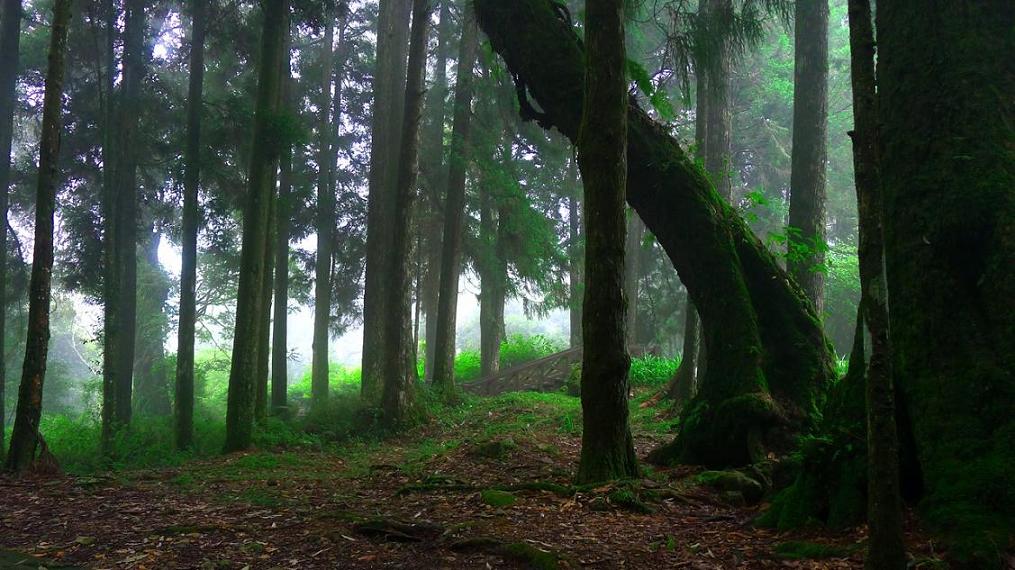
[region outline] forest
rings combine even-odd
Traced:
[[[0,0],[0,568],[263,569],[297,568],[1015,569],[1015,8],[1001,0]]]

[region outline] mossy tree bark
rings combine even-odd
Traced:
[[[587,224],[585,265],[586,273],[583,312],[583,345],[589,349],[582,352],[581,399],[584,422],[580,459],[576,480],[582,484],[638,476],[638,467],[628,420],[628,378],[630,363],[625,334],[627,303],[624,290],[625,264],[628,104],[623,0],[586,0],[584,99],[577,145],[579,165],[582,173]]]
[[[1012,142],[1015,113],[1012,30],[1015,26],[1015,12],[1005,0],[942,3],[929,10],[925,2],[907,0],[877,5],[876,25],[879,54],[877,73],[881,187],[884,206],[885,267],[890,295],[892,366],[913,431],[924,490],[920,506],[929,529],[947,533],[956,564],[971,567],[1003,566],[1002,553],[1013,534],[1015,496],[1011,490],[1011,466],[1015,464],[1015,377],[1015,272],[1011,271],[1015,253],[1015,174]]]
[[[385,371],[382,402],[385,423],[394,426],[404,421],[413,404],[417,374],[411,324],[411,279],[410,262],[411,236],[410,223],[418,173],[419,134],[425,89],[424,84],[431,1],[427,0],[414,0],[413,4],[403,116],[404,121],[398,158],[398,174],[395,187],[395,218],[397,222],[392,229],[392,250],[388,261],[387,278],[390,296],[387,302],[388,314],[385,318],[386,336],[392,345],[385,360]]]
[[[176,379],[175,388],[175,442],[178,449],[188,449],[193,443],[195,331],[196,319],[197,242],[200,225],[199,197],[201,157],[201,123],[203,103],[203,86],[206,25],[206,0],[192,0],[191,7],[192,30],[187,112],[187,140],[185,150],[184,199],[182,220],[180,298]]]
[[[318,171],[317,186],[317,247],[315,259],[314,298],[314,316],[312,354],[311,388],[312,404],[317,405],[327,400],[329,388],[329,345],[330,335],[332,254],[334,237],[335,215],[335,199],[332,181],[332,166],[334,162],[332,155],[332,75],[335,19],[334,8],[326,8],[325,13],[325,31],[321,48],[321,66],[322,70],[321,99],[318,103],[319,113],[318,121],[317,160]]]
[[[849,9],[850,43],[854,125],[852,134],[855,180],[858,207],[861,296],[858,332],[864,344],[870,346],[870,358],[861,360],[866,366],[866,391],[868,470],[868,507],[869,541],[865,567],[871,570],[905,569],[907,563],[903,535],[902,504],[900,489],[899,453],[889,332],[888,291],[883,262],[884,250],[881,194],[879,186],[875,74],[875,44],[869,0],[850,0]]]
[[[461,270],[461,252],[464,221],[465,185],[468,160],[468,143],[471,118],[471,103],[473,95],[473,71],[478,49],[478,27],[470,11],[465,11],[459,53],[453,113],[453,123],[445,202],[437,318],[434,348],[433,382],[447,397],[454,392],[454,362],[458,282]]]
[[[784,452],[795,445],[795,435],[812,423],[817,398],[833,375],[831,351],[810,302],[727,202],[721,199],[702,172],[692,164],[675,140],[634,104],[629,105],[628,164],[628,203],[634,207],[669,255],[701,315],[708,353],[706,377],[710,390],[702,390],[684,415],[682,432],[675,443],[654,456],[663,463],[677,460],[717,466],[747,463],[764,451]],[[524,114],[577,140],[581,112],[583,76],[581,45],[568,23],[560,18],[549,0],[520,0],[508,3],[491,0],[476,0],[477,15],[494,48],[542,110],[523,106]]]
[[[22,17],[22,0],[4,0],[0,25],[0,52],[7,54],[0,61],[0,339],[6,338],[7,299],[6,292],[6,282],[8,269],[7,258],[7,218],[9,206],[9,192],[11,164],[10,160],[13,137],[13,121],[16,98],[16,85],[20,46],[20,24]],[[6,426],[6,364],[5,351],[0,350],[0,426]],[[5,439],[6,431],[0,428],[0,460],[2,460],[6,450]]]
[[[815,306],[818,316],[822,314],[824,294],[826,171],[826,157],[828,69],[828,25],[829,11],[828,0],[801,0],[794,3],[794,87],[791,171],[787,269]]]
[[[386,281],[386,271],[392,246],[390,227],[399,221],[394,217],[394,187],[397,181],[396,168],[404,107],[406,53],[411,4],[410,0],[380,0],[377,37],[376,70],[373,86],[374,97],[371,130],[371,144],[368,204],[363,317],[364,335],[363,345],[361,393],[369,402],[379,403],[382,397],[385,363],[393,346],[386,337],[386,318],[388,309],[385,304],[390,295]]]
[[[7,463],[9,469],[17,473],[32,467],[40,438],[38,431],[42,408],[42,401],[50,334],[50,309],[54,246],[54,223],[58,175],[58,159],[61,136],[61,120],[65,59],[71,11],[71,0],[58,0],[54,6],[43,107],[43,118],[40,136],[39,174],[37,183],[33,259],[29,290],[29,312],[25,355],[15,421]]]
[[[253,145],[249,175],[247,201],[244,213],[240,274],[237,300],[235,333],[231,361],[227,404],[225,452],[248,449],[252,441],[259,339],[259,322],[263,315],[263,284],[267,279],[265,275],[270,223],[278,156],[280,150],[277,114],[280,98],[282,61],[284,56],[285,36],[289,31],[289,5],[287,0],[267,0],[264,5],[264,22],[262,31],[254,125]]]

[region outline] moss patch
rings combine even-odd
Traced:
[[[511,506],[518,500],[512,493],[505,491],[493,489],[489,489],[481,492],[480,497],[481,502],[487,505],[498,508]]]

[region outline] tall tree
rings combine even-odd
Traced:
[[[250,162],[244,218],[236,317],[227,403],[225,452],[247,449],[251,443],[255,405],[259,322],[263,314],[263,283],[265,279],[266,250],[269,246],[269,227],[274,196],[275,176],[281,144],[276,118],[279,103],[286,35],[289,31],[289,5],[287,0],[266,0],[264,7],[254,125],[253,145]]]
[[[331,300],[332,249],[335,220],[335,202],[331,171],[334,160],[332,156],[332,75],[335,15],[333,6],[325,9],[325,29],[321,50],[321,99],[319,103],[317,165],[318,169],[317,190],[317,248],[315,262],[314,317],[312,355],[312,378],[311,383],[312,401],[317,405],[328,398],[329,366],[329,351]]]
[[[32,269],[29,288],[29,314],[25,356],[15,421],[7,463],[8,469],[18,472],[28,469],[34,464],[37,445],[40,441],[39,427],[50,334],[50,309],[54,245],[54,223],[58,174],[58,160],[61,138],[61,119],[65,60],[69,24],[71,13],[71,0],[57,0],[54,6],[43,107],[43,119],[40,137],[39,170],[36,197],[36,212]]]
[[[928,529],[948,531],[952,555],[962,567],[1003,567],[1004,545],[1011,539],[1015,494],[990,490],[1010,489],[1011,466],[1015,464],[1015,446],[1011,445],[1015,420],[1015,275],[1011,263],[1015,256],[1015,172],[1013,165],[1012,126],[1015,122],[1015,75],[1012,71],[1015,12],[1006,0],[939,3],[929,10],[926,2],[908,0],[876,4],[879,159],[883,207],[885,269],[890,298],[892,368],[912,429],[923,485],[922,505]]]
[[[7,217],[9,206],[9,194],[14,110],[17,96],[16,85],[20,46],[20,25],[22,17],[22,7],[21,0],[4,0],[2,7],[2,22],[0,22],[0,50],[5,56],[0,59],[0,345],[6,337],[7,295],[6,285],[8,268],[7,261],[8,254],[7,245]],[[0,427],[6,425],[5,413],[6,409],[6,362],[5,351],[0,346]],[[4,429],[0,429],[0,459],[6,450]]]
[[[187,138],[185,150],[184,201],[183,205],[179,321],[175,400],[176,445],[179,450],[189,448],[193,443],[195,333],[196,319],[197,243],[200,222],[199,196],[201,161],[201,122],[203,103],[205,37],[206,33],[206,0],[192,0],[191,9],[192,28],[187,113]]]
[[[422,145],[420,170],[422,194],[421,209],[425,213],[418,217],[422,226],[422,258],[423,270],[419,303],[425,316],[425,335],[424,376],[427,381],[432,380],[438,305],[442,230],[443,226],[441,196],[445,185],[444,144],[446,105],[448,93],[447,65],[451,48],[453,21],[451,13],[452,0],[441,0],[437,33],[437,48],[435,56],[433,82],[426,99],[427,122],[422,134],[424,141]]]
[[[795,51],[793,114],[793,139],[791,169],[787,269],[814,304],[818,314],[822,314],[824,294],[825,222],[827,133],[828,113],[828,0],[802,0],[794,3]]]
[[[624,294],[624,257],[627,169],[627,92],[623,0],[586,0],[585,56],[585,93],[578,146],[578,159],[582,175],[587,216],[583,345],[595,349],[582,352],[581,397],[584,421],[581,452],[577,478],[580,484],[637,476],[638,470],[628,418],[628,376],[630,363],[625,336],[627,301]]]
[[[278,197],[276,208],[274,283],[274,292],[271,368],[271,395],[270,410],[273,415],[285,415],[287,408],[288,356],[288,332],[287,328],[289,296],[289,245],[291,228],[293,165],[293,145],[291,141],[284,141],[280,157]],[[291,30],[286,35],[282,66],[282,114],[295,113],[292,97],[291,43]]]
[[[637,345],[637,318],[638,314],[637,305],[641,275],[640,260],[644,236],[646,229],[640,217],[632,210],[628,216],[626,239],[625,244],[625,267],[624,286],[625,296],[628,301],[628,307],[625,328],[628,347]]]
[[[417,376],[410,315],[411,301],[410,290],[411,282],[410,259],[411,240],[410,223],[418,170],[419,131],[423,107],[424,83],[430,14],[430,0],[413,0],[412,18],[403,115],[404,124],[401,137],[395,193],[395,224],[392,228],[392,250],[390,254],[387,281],[390,295],[387,303],[386,336],[391,345],[385,361],[384,387],[382,399],[385,423],[395,425],[404,420],[412,404]]]
[[[462,33],[459,49],[453,112],[453,122],[445,201],[437,317],[434,353],[433,381],[447,396],[454,390],[454,370],[456,315],[459,277],[461,270],[461,254],[465,197],[465,185],[468,160],[467,156],[473,93],[473,70],[478,49],[478,29],[472,13],[464,13]]]
[[[579,173],[575,160],[569,160],[567,181],[568,195],[568,240],[569,300],[570,348],[578,348],[582,346],[582,328],[583,276],[583,246],[584,236],[581,201],[582,188],[578,177]]]
[[[857,329],[870,351],[866,372],[867,442],[868,458],[868,515],[870,535],[865,567],[873,570],[906,568],[900,487],[899,454],[889,331],[888,292],[883,255],[884,248],[881,194],[879,187],[875,71],[875,44],[869,0],[849,0],[850,44],[854,126],[852,136],[859,223],[859,256],[861,286],[860,319]]]
[[[760,454],[789,450],[797,433],[813,424],[815,403],[832,376],[832,357],[810,302],[730,205],[719,198],[713,187],[669,134],[633,102],[629,107],[628,168],[628,199],[666,252],[702,316],[707,356],[706,378],[701,383],[714,389],[700,392],[685,410],[677,440],[654,453],[651,459],[665,463],[683,461],[716,466],[747,463]],[[475,0],[474,5],[482,27],[518,82],[524,117],[537,120],[544,128],[555,127],[573,141],[578,137],[581,114],[584,53],[580,42],[549,0]],[[554,53],[553,66],[539,54]],[[539,104],[539,111],[527,99],[531,94]]]
[[[363,309],[362,394],[370,401],[379,402],[383,389],[385,362],[390,350],[402,350],[391,346],[386,337],[386,316],[389,310],[385,304],[390,297],[385,280],[386,270],[392,248],[390,227],[400,221],[394,218],[394,188],[397,177],[396,167],[403,122],[407,40],[411,2],[407,0],[381,0],[379,6],[376,65],[373,89],[374,98],[371,131],[370,169],[367,221],[367,246]]]
[[[103,165],[107,179],[105,202],[105,243],[103,352],[103,449],[108,455],[112,450],[112,439],[117,430],[122,429],[130,423],[132,411],[133,373],[135,354],[137,304],[137,223],[138,197],[136,172],[139,136],[140,95],[145,73],[145,0],[125,0],[122,66],[123,75],[114,110],[109,111],[111,152],[104,156],[112,161]],[[115,34],[115,13],[110,16],[110,35]],[[111,66],[106,73],[114,73],[115,67]]]
[[[681,358],[678,368],[668,387],[667,395],[676,405],[681,407],[687,404],[693,396],[697,388],[701,342],[701,325],[698,313],[689,294],[685,303],[685,319],[683,332]],[[705,70],[705,63],[700,56],[695,65],[695,142],[694,149],[697,159],[704,165],[706,158],[706,146],[708,127],[708,74]],[[708,0],[699,0],[699,15],[703,16],[706,9]]]

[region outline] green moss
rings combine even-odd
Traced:
[[[764,493],[764,486],[756,480],[739,471],[731,470],[729,471],[705,471],[697,476],[697,482],[720,491],[740,493],[746,502],[752,504],[760,501]]]
[[[516,560],[522,563],[528,568],[535,570],[557,570],[561,566],[560,562],[561,558],[558,554],[551,551],[544,551],[523,542],[516,542],[503,545],[500,549],[501,553],[505,556]]]
[[[518,499],[512,493],[505,491],[493,489],[489,489],[487,490],[483,490],[480,495],[481,502],[490,506],[499,508],[512,506]]]
[[[621,487],[611,491],[607,497],[609,502],[614,505],[634,512],[645,514],[650,514],[654,512],[653,508],[642,501],[638,494],[631,487]]]
[[[500,459],[505,457],[511,452],[519,447],[511,437],[484,442],[478,445],[473,450],[472,454],[491,459]]]

